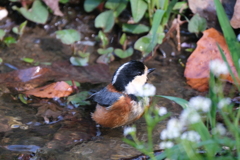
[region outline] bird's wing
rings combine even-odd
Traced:
[[[96,102],[100,105],[105,107],[109,107],[110,106],[115,102],[122,96],[124,96],[123,94],[116,92],[112,92],[108,91],[106,87],[101,90],[95,93],[88,98],[88,99],[92,100]]]

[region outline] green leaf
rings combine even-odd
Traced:
[[[80,83],[76,81],[68,80],[69,81],[64,81],[71,86],[75,85],[76,87],[80,87],[81,84]]]
[[[16,26],[12,28],[12,30],[15,34],[19,34],[19,30],[17,26]]]
[[[69,0],[59,0],[59,3],[65,4],[69,2]]]
[[[164,2],[164,9],[162,9],[166,11],[165,12],[163,19],[161,23],[161,25],[165,26],[168,22],[169,20],[169,18],[173,9],[173,8],[177,2],[177,0],[172,0],[169,4],[169,1],[167,0],[165,4]],[[167,7],[167,10],[165,10],[165,7]]]
[[[123,33],[119,41],[120,44],[123,45],[124,45],[125,41],[126,41],[127,37],[125,33]]]
[[[113,51],[113,47],[110,47],[106,49],[99,48],[97,51],[98,53],[103,55],[104,54],[112,53]]]
[[[103,0],[85,0],[84,3],[84,9],[86,12],[90,12],[94,10]]]
[[[70,45],[68,44],[73,44],[75,42],[80,40],[80,33],[77,31],[73,29],[66,29],[64,30],[56,31],[56,38],[61,40],[62,42],[62,43],[66,44]]]
[[[105,46],[107,46],[109,42],[108,39],[104,33],[100,30],[98,34],[98,38],[100,39],[102,43],[102,47],[105,48],[107,47]]]
[[[141,34],[149,31],[149,27],[142,24],[123,24],[122,27],[123,32],[127,32],[135,34]]]
[[[88,65],[89,57],[82,58],[80,57],[72,57],[74,56],[70,57],[70,61],[72,65],[77,66],[87,66]]]
[[[135,49],[140,51],[144,53],[149,53],[153,50],[148,47],[150,44],[152,36],[151,35],[147,35],[145,36],[144,36],[140,38],[135,42],[134,47]]]
[[[229,22],[229,20],[222,5],[219,1],[220,0],[214,0],[214,1],[216,8],[217,13],[219,22],[221,26],[224,36],[224,37],[226,41],[232,57],[233,63],[234,61],[234,66],[235,66],[238,73],[239,76],[240,74],[240,67],[238,62],[240,58],[239,52],[240,50],[240,44],[237,42],[235,34]]]
[[[176,97],[168,96],[159,95],[155,95],[156,97],[160,97],[168,99],[172,101],[173,101],[178,104],[183,108],[185,109],[188,108],[188,101],[187,101],[184,99]]]
[[[163,26],[160,25],[158,28],[157,32],[158,36],[157,41],[158,44],[161,44],[165,36],[164,30]]]
[[[153,50],[156,45],[158,41],[158,37],[159,35],[157,33],[160,23],[165,12],[166,11],[161,10],[157,10],[154,15],[153,20],[153,24],[151,29],[148,35],[144,36],[137,40],[134,46],[134,48],[142,52],[144,56],[145,56]]]
[[[2,40],[5,35],[6,34],[4,30],[0,29],[0,40]]]
[[[108,0],[105,5],[105,7],[114,11],[114,16],[117,17],[119,16],[126,7],[128,2],[127,0],[113,0],[115,1],[111,0]]]
[[[109,32],[112,28],[114,24],[114,19],[113,12],[112,10],[108,10],[108,11],[103,12],[96,17],[95,22],[95,27],[98,28],[102,28],[104,32]]]
[[[83,58],[89,57],[91,55],[89,54],[91,53],[87,52],[78,51],[78,55]]]
[[[202,32],[206,29],[207,25],[206,19],[199,16],[199,14],[195,14],[191,19],[188,24],[188,28],[189,32],[193,33],[197,33]]]
[[[21,8],[15,7],[17,6],[13,6],[13,9],[18,11],[27,19],[36,23],[38,23],[45,24],[47,20],[48,16],[48,11],[46,6],[42,4],[43,3],[39,0],[35,0],[31,9],[27,10],[27,9],[23,7]]]
[[[84,91],[79,93],[68,97],[67,100],[68,104],[70,102],[76,107],[77,107],[81,105],[88,105],[91,103],[88,101],[86,101],[86,99],[89,95],[87,91]]]
[[[0,66],[2,64],[3,60],[4,59],[0,58]]]
[[[143,0],[130,0],[132,14],[134,22],[136,23],[140,21],[145,13],[147,8],[147,3]]]
[[[15,38],[13,37],[12,37],[8,36],[10,37],[5,37],[3,41],[8,47],[9,45],[17,42]]]
[[[174,5],[173,10],[187,9],[188,7],[187,2],[185,1],[181,1],[183,2],[178,2]]]
[[[18,97],[21,102],[25,104],[28,104],[27,99],[27,97],[23,94],[18,94]]]
[[[20,35],[22,35],[27,24],[27,21],[24,21],[24,22],[20,24],[19,29],[20,33],[19,31]]]
[[[128,48],[128,49],[124,51],[125,50],[119,49],[115,49],[114,51],[115,53],[118,57],[123,59],[124,58],[130,57],[133,53],[133,49],[132,48]]]
[[[33,63],[34,61],[34,59],[30,58],[22,58],[21,60],[28,63]]]

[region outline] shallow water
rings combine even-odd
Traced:
[[[136,156],[140,153],[122,141],[123,135],[123,127],[113,129],[101,128],[97,127],[90,117],[90,113],[94,110],[87,107],[70,108],[66,105],[60,106],[64,109],[63,120],[59,117],[60,121],[48,124],[44,124],[44,119],[40,116],[36,116],[38,111],[36,106],[23,104],[15,97],[16,95],[8,90],[4,85],[1,85],[0,92],[0,135],[1,139],[0,144],[0,159],[37,159],[46,160],[53,159],[61,160],[65,159],[72,160],[97,160],[118,159]],[[24,35],[17,44],[13,44],[9,47],[2,47],[0,50],[0,57],[3,58],[4,63],[0,65],[0,73],[5,73],[14,69],[14,67],[19,69],[32,67],[32,64],[23,63],[20,59],[24,57],[32,58],[40,62],[54,62],[66,60],[71,56],[71,50],[70,46],[64,45],[60,41],[55,39],[53,32],[54,28],[51,24],[41,27],[27,28]],[[174,41],[170,40],[161,46],[166,55],[159,53],[150,60],[145,63],[149,68],[157,68],[149,77],[149,82],[156,86],[158,95],[163,95],[174,96],[186,99],[199,94],[188,86],[183,76],[184,68],[179,62],[180,58],[184,64],[189,54],[185,52],[178,53],[175,46],[171,45]],[[91,45],[95,43],[94,35],[96,31],[91,30],[92,26],[86,26],[93,23],[94,16],[85,17],[78,13],[78,19],[75,19],[74,23],[65,26],[77,28],[81,31],[84,43],[91,44],[86,51],[91,52],[90,64],[95,63],[97,56],[96,47]],[[181,111],[181,107],[175,103],[160,97],[157,101],[157,105],[166,107],[168,111],[172,112],[172,116],[178,116]],[[146,125],[143,118],[133,123],[137,126],[137,134],[140,140],[147,140]],[[166,120],[158,124],[153,134],[154,147],[157,151],[160,140],[159,135],[161,130],[165,128]],[[141,56],[137,53],[130,58],[115,61],[109,64],[111,74],[122,64],[132,59],[136,59]],[[96,85],[82,84],[82,88],[95,89],[103,86],[107,84]],[[84,48],[83,43],[79,43],[77,47]],[[182,37],[183,41],[192,37]],[[35,155],[31,153],[39,150]],[[171,54],[175,51],[175,55]],[[84,24],[81,22],[85,20]]]

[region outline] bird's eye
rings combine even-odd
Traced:
[[[138,72],[137,75],[142,75],[143,73],[142,72]]]

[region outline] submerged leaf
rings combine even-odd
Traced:
[[[37,97],[46,98],[57,98],[66,97],[70,95],[73,91],[72,87],[65,82],[63,81],[54,83],[41,87],[30,90],[23,92],[28,95],[33,95]]]
[[[86,91],[81,92],[79,93],[68,97],[67,100],[68,104],[70,102],[76,107],[78,107],[80,105],[89,105],[90,103],[91,102],[87,101],[86,100],[89,95],[90,94]]]

